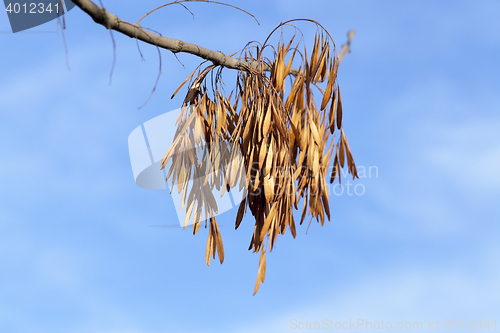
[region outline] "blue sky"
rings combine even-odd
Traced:
[[[167,191],[141,189],[134,182],[127,147],[128,133],[147,120],[179,107],[183,94],[171,100],[170,95],[199,62],[194,56],[178,54],[183,66],[168,51],[162,51],[163,73],[155,94],[146,107],[138,109],[148,97],[156,79],[159,57],[156,48],[140,44],[146,61],[141,61],[135,41],[115,33],[117,59],[111,86],[109,78],[113,56],[110,34],[76,8],[66,15],[69,70],[67,69],[63,40],[54,21],[25,32],[11,35],[6,13],[0,13],[0,303],[0,332],[94,332],[98,333],[193,332],[294,332],[291,322],[368,320],[372,322],[422,322],[424,328],[439,319],[439,332],[447,319],[467,320],[496,320],[500,330],[499,202],[500,196],[500,67],[497,62],[500,49],[499,1],[277,1],[229,2],[253,13],[262,22],[260,26],[242,12],[215,5],[189,4],[197,19],[179,6],[168,7],[148,17],[142,24],[164,34],[230,54],[252,40],[262,41],[279,22],[294,18],[315,18],[329,30],[340,48],[349,29],[357,29],[351,52],[340,66],[339,79],[344,107],[344,127],[358,167],[377,167],[378,174],[355,181],[366,189],[363,196],[331,196],[332,220],[323,227],[313,223],[306,236],[306,224],[298,228],[296,240],[287,232],[268,256],[266,280],[256,296],[252,297],[259,256],[247,250],[253,229],[252,216],[247,216],[238,230],[234,231],[235,208],[218,217],[225,248],[225,264],[205,266],[206,229],[194,236],[187,230],[150,226],[177,223],[172,200]],[[131,22],[163,2],[103,1],[108,10]],[[304,35],[312,42],[316,28],[302,24]]]

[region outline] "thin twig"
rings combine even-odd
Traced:
[[[136,43],[138,51],[140,55],[142,61],[145,61],[145,58],[144,58],[142,53],[140,49],[139,41],[136,39]]]
[[[179,63],[185,68],[184,64],[181,62],[176,53],[173,53]]]
[[[62,23],[61,22],[61,16],[58,16],[57,24],[58,28],[61,27],[61,34],[63,41],[65,52],[65,57],[67,68],[70,72],[71,70],[69,63],[69,56],[67,42],[65,38],[64,29],[65,29],[64,16],[63,14]]]
[[[112,40],[113,46],[113,58],[112,67],[110,72],[109,81],[110,86],[112,82],[112,78],[116,62],[116,44],[111,28],[110,31],[110,35]]]
[[[195,20],[195,16],[193,12],[191,10],[190,11],[188,7],[181,3],[177,3],[186,9],[189,13],[191,13],[193,20]]]
[[[160,48],[156,45],[159,57],[159,66],[158,75],[155,83],[150,95],[143,105],[138,108],[139,109],[143,108],[149,102],[153,95],[156,89],[160,79],[162,72],[162,61],[161,52]],[[157,31],[156,33],[158,33]]]
[[[256,22],[260,25],[259,21],[257,20],[255,16],[248,12],[236,6],[228,4],[222,2],[207,0],[178,0],[173,2],[162,5],[154,9],[147,13],[139,19],[139,20],[135,23],[139,25],[140,22],[146,17],[155,11],[164,7],[174,4],[179,4],[182,2],[202,2],[218,4],[228,6],[239,10],[249,15],[254,18]],[[192,12],[193,17],[194,19],[194,15]],[[183,6],[187,9],[184,5]]]
[[[180,52],[192,54],[206,60],[210,61],[215,65],[222,66],[229,69],[244,70],[253,69],[257,70],[259,66],[258,62],[248,63],[232,57],[227,56],[223,53],[219,51],[217,52],[195,44],[182,41],[178,39],[160,36],[148,31],[139,25],[125,21],[113,14],[100,7],[90,0],[72,0],[72,2],[90,16],[95,22],[132,38],[137,39],[152,45],[169,50],[175,53]],[[290,73],[295,76],[300,74],[299,70],[295,68],[291,68]],[[271,68],[271,64],[265,64],[263,69],[269,71]],[[325,75],[325,80],[329,75]]]
[[[342,45],[342,47],[340,52],[338,56],[340,62],[349,52],[350,54],[350,46],[353,38],[356,32],[355,30],[350,30],[347,35],[348,37],[346,44]]]
[[[62,15],[63,29],[66,29],[65,19],[65,15]],[[64,12],[65,5],[64,0],[61,0],[61,7],[63,10]]]
[[[112,40],[113,48],[113,60],[109,78],[109,85],[113,84],[112,83],[112,78],[116,61],[116,43],[113,35],[112,30],[109,26],[108,28]],[[104,16],[106,12],[106,11],[102,2],[102,0],[99,0],[102,10]]]

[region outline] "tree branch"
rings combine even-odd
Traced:
[[[114,30],[127,36],[161,48],[169,50],[174,53],[182,52],[192,54],[201,58],[212,62],[213,64],[222,66],[229,69],[244,70],[249,68],[258,69],[258,63],[250,64],[228,56],[219,51],[216,52],[201,46],[172,38],[164,37],[146,30],[142,26],[122,20],[116,15],[109,12],[104,8],[95,4],[90,0],[72,0],[72,2],[86,13],[97,23],[109,29]],[[351,40],[354,35],[354,30],[349,32],[349,38],[347,44],[343,45],[339,58],[339,63],[348,52]],[[295,68],[291,68],[289,73],[295,76],[299,74],[299,70]],[[271,70],[270,65],[265,65],[268,67],[263,70]],[[327,74],[324,79],[328,78],[328,72]]]
[[[244,70],[246,63],[224,55],[221,51],[215,52],[204,47],[172,38],[160,36],[146,30],[139,25],[125,21],[89,0],[76,0],[72,2],[86,13],[97,23],[102,25],[108,29],[111,29],[121,33],[131,38],[135,38],[149,44],[169,50],[175,53],[182,52],[189,53],[210,61],[217,65],[232,69]]]
[[[346,55],[349,53],[350,53],[350,46],[353,38],[356,32],[355,30],[350,30],[347,35],[348,37],[347,43],[343,45],[340,52],[338,56],[339,60],[340,63]]]

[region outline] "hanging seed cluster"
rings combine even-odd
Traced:
[[[207,266],[218,253],[221,264],[224,258],[222,239],[216,222],[217,206],[212,190],[216,188],[224,192],[236,187],[244,191],[244,198],[238,209],[235,225],[236,230],[249,210],[256,220],[249,248],[254,252],[260,252],[259,266],[254,295],[265,278],[265,239],[267,238],[271,252],[279,234],[284,234],[288,228],[292,235],[296,236],[296,225],[293,213],[302,198],[300,225],[308,214],[323,225],[326,218],[330,220],[329,195],[326,179],[329,175],[330,182],[340,178],[340,169],[346,166],[354,178],[358,176],[350,148],[342,127],[342,101],[336,79],[339,65],[334,44],[329,34],[319,25],[310,57],[305,47],[299,52],[300,41],[294,44],[295,35],[287,44],[280,40],[271,60],[263,56],[263,51],[271,46],[266,44],[246,47],[240,58],[249,65],[238,73],[235,89],[226,97],[221,79],[222,66],[210,65],[192,73],[181,85],[174,94],[190,79],[191,84],[184,101],[174,141],[162,160],[162,170],[171,162],[166,180],[171,178],[182,198],[186,213],[185,228],[192,217],[194,235],[198,231],[203,220],[209,229],[206,253]],[[291,74],[292,64],[300,61],[299,71]],[[320,98],[316,100],[312,90],[319,92]],[[193,184],[188,196],[188,183],[191,179]]]

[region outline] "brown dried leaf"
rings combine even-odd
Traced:
[[[309,119],[309,123],[311,131],[311,132],[316,143],[319,147],[322,145],[322,141],[318,130],[316,124],[308,112]]]
[[[345,155],[344,144],[343,135],[341,135],[340,145],[339,154],[339,158],[340,164],[343,169],[344,166],[344,161]]]
[[[257,292],[260,286],[260,284],[264,282],[265,278],[266,262],[264,246],[262,246],[261,249],[261,253],[259,261],[259,267],[257,277],[257,279],[253,295],[255,295]]]
[[[337,90],[338,98],[337,115],[337,128],[340,129],[342,125],[342,105],[340,91],[339,86]]]
[[[212,255],[213,245],[214,240],[213,237],[212,228],[209,228],[209,232],[208,237],[206,248],[206,262],[207,266],[210,266],[210,256]]]
[[[171,97],[172,100],[178,92],[182,87],[193,75],[195,73],[197,69],[191,73],[181,84],[176,90]]]
[[[244,214],[246,203],[246,196],[240,204],[237,215],[235,225],[235,229],[237,229],[241,223]]]
[[[268,202],[272,200],[274,196],[274,188],[275,182],[274,177],[269,174],[268,175],[264,177],[264,191],[266,199]]]

